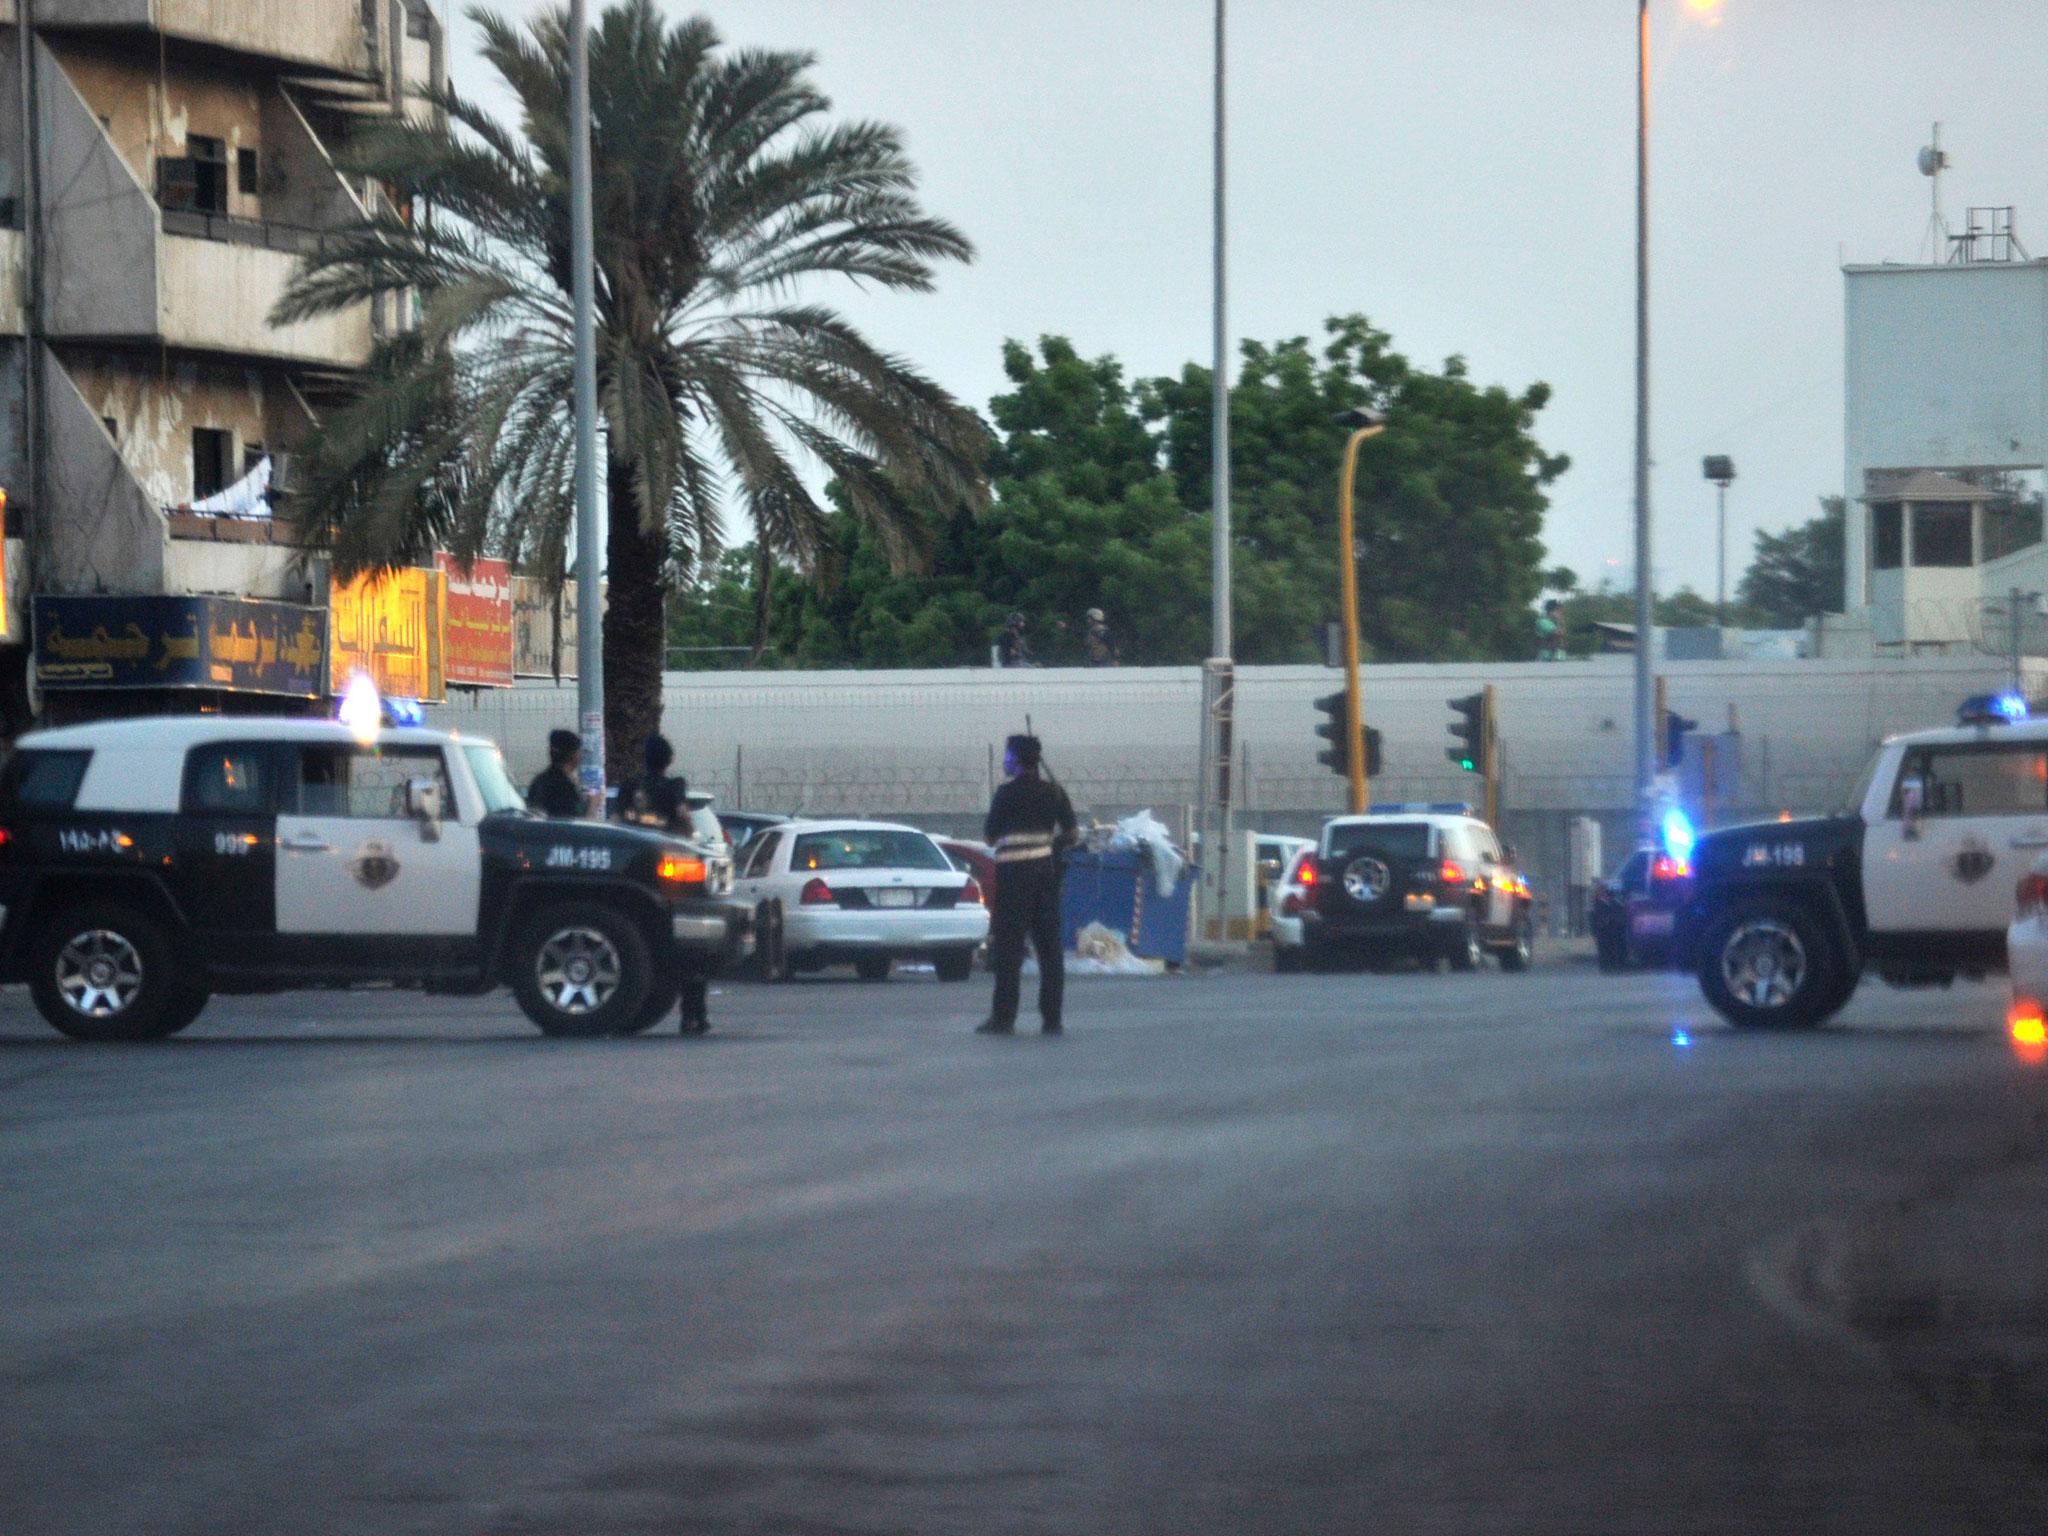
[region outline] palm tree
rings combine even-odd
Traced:
[[[923,549],[923,505],[985,504],[985,431],[970,411],[814,298],[821,279],[928,292],[936,262],[972,259],[968,240],[918,205],[914,169],[895,130],[873,122],[824,122],[830,103],[808,82],[809,54],[726,49],[707,20],[664,21],[651,0],[618,0],[594,26],[590,47],[598,385],[606,449],[608,606],[603,649],[610,776],[629,772],[660,717],[665,591],[719,555],[728,508],[745,514],[765,551],[803,571],[815,571],[828,520],[805,475],[829,476],[837,501],[907,564]],[[520,104],[517,132],[451,89],[436,98],[446,120],[394,123],[366,134],[347,166],[388,190],[366,218],[331,234],[303,261],[274,318],[295,321],[376,300],[411,306],[419,323],[376,344],[359,396],[325,417],[306,451],[305,523],[330,544],[339,575],[413,561],[439,546],[466,557],[497,549],[559,583],[573,524],[568,149],[568,16],[562,7],[520,27],[475,7],[485,57]]]

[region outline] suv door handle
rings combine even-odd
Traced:
[[[316,834],[298,834],[279,838],[279,846],[284,849],[305,852],[322,852],[331,851],[331,844]]]

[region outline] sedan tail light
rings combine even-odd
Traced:
[[[1319,878],[1317,866],[1313,858],[1303,860],[1294,877],[1295,882],[1305,889],[1311,890],[1318,884]]]
[[[2040,872],[2031,872],[2017,881],[2016,902],[2019,916],[2026,918],[2041,916],[2048,907],[2048,875]]]
[[[1461,865],[1451,860],[1444,860],[1438,873],[1440,882],[1448,886],[1464,885],[1469,877]]]
[[[825,879],[814,877],[807,882],[800,893],[800,904],[805,906],[826,905],[836,904],[836,898]]]
[[[985,896],[979,881],[970,875],[956,900],[956,904],[971,905],[986,905]]]

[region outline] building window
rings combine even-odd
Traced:
[[[236,190],[242,194],[252,196],[258,195],[260,191],[260,164],[257,150],[243,146],[236,151]]]
[[[192,432],[193,448],[193,500],[201,500],[216,494],[231,484],[232,433],[222,429],[196,428]]]
[[[1954,568],[1972,566],[1974,562],[1972,543],[1972,507],[1968,505],[1916,504],[1913,508],[1913,540],[1912,563],[1914,567]]]
[[[194,211],[224,215],[228,210],[228,175],[226,147],[221,139],[189,134],[187,140],[188,155],[193,165]]]
[[[1875,502],[1870,506],[1872,567],[1877,570],[1896,570],[1903,566],[1903,525],[1901,504],[1897,502]]]

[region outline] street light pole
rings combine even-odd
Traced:
[[[1651,33],[1647,0],[1638,0],[1637,35],[1637,155],[1635,511],[1634,515],[1635,595],[1634,696],[1634,780],[1639,839],[1647,843],[1654,829],[1655,758],[1653,753],[1652,684],[1653,607],[1652,602],[1649,416],[1648,221],[1649,42]]]
[[[594,345],[594,271],[587,0],[569,0],[571,252],[573,323],[574,492],[576,531],[579,728],[582,742],[581,784],[590,814],[603,816],[605,789],[605,735],[600,575],[602,556],[597,501],[596,379]]]
[[[1703,476],[1717,486],[1717,573],[1715,619],[1717,625],[1726,626],[1726,564],[1725,521],[1727,491],[1735,476],[1732,458],[1726,455],[1709,455],[1702,460]]]
[[[1212,632],[1210,652],[1202,673],[1201,774],[1197,788],[1202,802],[1203,838],[1201,856],[1204,925],[1212,938],[1223,940],[1233,937],[1227,915],[1229,848],[1232,837],[1232,775],[1234,751],[1234,668],[1232,658],[1231,550],[1228,343],[1226,318],[1225,85],[1225,2],[1214,0],[1214,35],[1212,493]]]
[[[1369,785],[1364,757],[1362,696],[1354,512],[1354,480],[1361,443],[1385,430],[1384,420],[1372,412],[1358,408],[1341,414],[1338,421],[1355,428],[1348,437],[1343,457],[1339,493],[1339,561],[1343,615],[1342,647],[1345,672],[1345,739],[1349,789],[1349,811],[1360,815],[1370,808]]]

